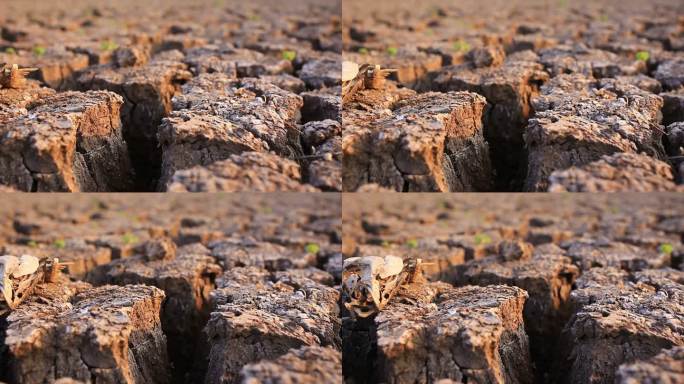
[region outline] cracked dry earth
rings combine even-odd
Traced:
[[[0,255],[30,254],[39,257],[59,257],[68,269],[56,283],[40,283],[30,297],[6,316],[0,317],[0,382],[28,384],[35,383],[253,383],[342,383],[339,299],[338,285],[341,278],[341,219],[339,196],[286,194],[253,196],[235,194],[212,198],[208,205],[206,196],[177,195],[164,199],[146,196],[43,197],[9,197],[0,201]]]
[[[341,191],[341,13],[339,0],[260,0],[247,2],[230,0],[101,1],[38,2],[4,0],[0,6],[0,62],[38,68],[24,89],[0,89],[0,187],[21,191],[119,192],[124,191]]]
[[[404,285],[383,311],[373,317],[354,320],[344,308],[342,314],[343,372],[346,384],[375,383],[631,383],[681,383],[684,378],[684,197],[679,194],[653,194],[595,195],[461,195],[427,196],[388,194],[365,195],[351,194],[343,195],[343,257],[388,255],[423,259],[426,281]]]
[[[412,2],[345,0],[343,4],[343,60],[359,63],[376,63],[396,70],[384,90],[362,90],[343,105],[343,190],[348,191],[554,191],[682,191],[684,173],[682,133],[684,118],[684,4],[678,0],[637,1],[633,0],[572,1],[558,0],[426,1]]]

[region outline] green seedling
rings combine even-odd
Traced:
[[[55,248],[62,249],[66,247],[66,241],[63,239],[56,239],[53,244]]]
[[[396,47],[389,47],[387,48],[387,52],[390,56],[394,57],[397,56],[398,52],[398,48]]]
[[[305,252],[309,254],[316,254],[320,251],[320,247],[318,244],[314,243],[307,243],[305,247]]]
[[[93,208],[99,210],[107,210],[109,207],[107,203],[99,199],[94,199],[93,202]]]
[[[11,55],[16,55],[17,52],[16,52],[15,48],[11,47],[9,47],[5,49],[5,53]]]
[[[383,240],[381,244],[382,247],[385,248],[390,248],[391,244],[389,241],[385,240]]]
[[[254,14],[248,16],[248,20],[253,21],[260,21],[261,19],[262,18],[258,15]]]
[[[103,51],[113,51],[117,49],[119,47],[117,43],[111,40],[106,40],[101,43],[100,48]]]
[[[362,47],[358,49],[358,53],[364,55],[365,55],[369,54],[369,50],[367,48],[363,47]]]
[[[295,60],[297,55],[298,54],[294,51],[290,50],[286,50],[282,52],[282,57],[283,59],[291,62]]]
[[[139,242],[139,238],[135,235],[131,233],[127,233],[122,236],[122,240],[124,244],[129,245],[135,244]]]
[[[674,246],[672,244],[668,243],[664,243],[659,246],[658,249],[659,252],[667,255],[671,255],[674,250]]]
[[[414,249],[418,247],[418,241],[415,239],[410,239],[406,241],[406,245],[409,249],[410,248]]]
[[[35,56],[40,57],[44,56],[46,53],[46,48],[42,46],[35,46],[32,51]]]
[[[32,240],[28,242],[27,245],[32,248],[37,248],[38,246],[37,242],[33,240]]]
[[[480,233],[476,234],[474,240],[476,245],[484,245],[488,244],[492,242],[492,238],[489,235]]]
[[[650,58],[650,53],[647,51],[640,51],[636,53],[636,59],[639,61],[647,62]]]
[[[470,51],[471,47],[469,43],[461,40],[457,40],[459,41],[454,42],[452,47],[455,52],[459,52],[466,53]]]

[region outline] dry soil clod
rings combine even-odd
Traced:
[[[210,348],[206,383],[235,383],[239,380],[242,367],[260,360],[272,360],[284,355],[292,349],[308,346],[340,348],[339,292],[312,279],[316,271],[305,270],[301,271],[296,270],[272,273],[255,267],[243,268],[233,268],[220,278],[212,297],[215,306],[205,329]]]
[[[70,377],[86,382],[132,383],[136,382],[169,383],[170,366],[166,354],[166,339],[161,329],[159,314],[164,297],[163,292],[153,287],[137,286],[92,288],[87,284],[62,281],[55,283],[45,283],[37,286],[35,294],[6,318],[6,328],[3,340],[3,359],[8,359],[7,372],[3,372],[11,381],[30,384],[35,383],[52,382],[59,378]]]

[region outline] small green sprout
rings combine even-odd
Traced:
[[[609,19],[607,15],[605,14],[601,14],[598,18],[599,21],[603,22],[607,22]]]
[[[260,208],[260,213],[265,214],[269,214],[273,213],[273,209],[269,206],[264,206]]]
[[[33,54],[38,57],[40,57],[44,56],[46,52],[46,48],[42,46],[34,46],[32,50]]]
[[[659,246],[658,249],[659,252],[667,255],[671,255],[674,249],[674,247],[672,244],[668,243],[664,243]]]
[[[394,57],[397,56],[398,52],[398,48],[396,47],[389,47],[387,48],[387,52],[390,56]]]
[[[33,248],[37,248],[38,246],[37,242],[33,240],[31,240],[26,244],[30,247]]]
[[[253,21],[260,21],[261,19],[261,17],[260,16],[256,14],[253,14],[248,16],[248,20]]]
[[[316,254],[320,251],[320,247],[318,244],[314,243],[307,243],[305,247],[305,252],[309,254]]]
[[[283,59],[291,62],[295,60],[297,55],[297,54],[295,51],[291,50],[286,50],[282,52],[282,57]]]
[[[466,53],[470,51],[471,50],[471,46],[468,42],[461,40],[457,40],[459,41],[454,42],[452,47],[455,52],[459,52]]]
[[[489,235],[481,233],[477,233],[479,234],[476,234],[474,240],[476,245],[484,245],[488,244],[492,242],[492,238]]]
[[[17,52],[16,52],[15,48],[11,47],[9,47],[5,49],[5,53],[11,55],[16,55]]]
[[[124,244],[129,245],[135,244],[139,242],[140,239],[135,235],[129,232],[122,236],[122,240]]]
[[[94,208],[100,210],[105,210],[109,208],[108,204],[105,202],[99,199],[95,199],[93,202]]]
[[[117,43],[111,40],[106,40],[101,43],[100,46],[101,51],[113,51],[117,49],[119,47]]]
[[[638,61],[642,61],[645,62],[649,60],[650,58],[650,53],[647,51],[638,51],[635,56]]]
[[[66,241],[63,239],[58,239],[54,241],[53,246],[59,249],[62,249],[66,247]]]
[[[363,47],[362,47],[358,49],[358,53],[362,55],[366,55],[369,54],[369,50],[367,48]]]
[[[414,249],[418,247],[418,241],[415,239],[410,239],[406,241],[406,245],[409,249],[410,248]]]
[[[385,240],[383,240],[381,244],[382,247],[385,248],[390,248],[391,244],[389,241]]]

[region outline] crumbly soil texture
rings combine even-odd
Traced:
[[[342,257],[341,244],[340,196],[322,194],[315,196],[287,194],[252,196],[236,194],[208,199],[185,194],[162,199],[147,195],[80,197],[10,196],[0,201],[0,255],[31,255],[59,259],[67,268],[57,281],[39,282],[33,291],[16,309],[0,316],[0,382],[11,384],[70,383],[146,383],[169,384],[200,383],[268,383],[277,380],[295,383],[342,383],[339,296]]]
[[[425,279],[404,284],[383,310],[368,318],[354,317],[344,306],[342,310],[343,376],[346,384],[377,383],[557,383],[561,384],[678,383],[684,380],[684,206],[681,194],[654,194],[603,195],[527,196],[522,194],[494,195],[455,194],[443,197],[390,194],[350,194],[343,196],[343,257],[394,255],[407,259],[421,259]]]
[[[346,98],[343,107],[343,191],[391,190],[401,192],[564,191],[682,191],[684,165],[682,133],[684,113],[684,4],[679,0],[617,1],[514,0],[510,1],[440,1],[409,2],[348,0],[343,2],[343,60],[360,64],[369,63],[396,70],[382,89],[363,89]]]
[[[31,3],[18,0],[3,1],[0,17],[0,63],[36,69],[22,87],[0,87],[0,187],[21,191],[99,192],[158,191],[195,192],[236,191],[341,191],[341,0],[272,1],[200,0],[143,1],[121,0],[104,3],[92,0]]]

